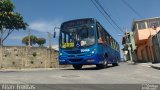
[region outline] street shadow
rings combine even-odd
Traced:
[[[86,66],[82,67],[83,68],[79,70],[102,70],[111,68],[115,67],[119,67],[117,66],[108,65],[106,68],[102,69],[100,69],[95,66],[89,67],[84,67]],[[65,68],[67,69],[64,68],[59,70],[76,70],[73,68]]]
[[[0,73],[12,73],[17,72],[19,71],[0,71]]]

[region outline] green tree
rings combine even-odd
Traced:
[[[42,46],[46,43],[46,39],[44,38],[39,38],[37,39],[37,43],[40,47],[44,47]]]
[[[22,15],[16,12],[14,12],[15,7],[13,3],[9,0],[0,0],[0,38],[1,42],[0,40],[0,45],[3,45],[4,40],[6,40],[6,39],[14,30],[18,30],[22,29],[25,30],[28,25],[27,23],[23,21],[23,17],[21,16]]]
[[[36,36],[32,35],[28,36],[26,36],[22,39],[22,43],[26,45],[26,46],[29,45],[29,37],[30,39],[30,44],[31,46],[36,44],[38,39],[37,38]]]

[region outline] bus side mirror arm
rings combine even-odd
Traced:
[[[54,27],[53,39],[54,38],[56,37],[56,31],[54,30],[59,29],[61,28],[58,27]]]

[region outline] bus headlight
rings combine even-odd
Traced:
[[[62,56],[64,54],[60,53],[59,55]]]
[[[90,52],[89,53],[87,56],[91,56],[95,54],[96,53],[96,49],[95,49]]]
[[[94,54],[96,52],[94,50],[90,53]]]
[[[94,49],[94,50],[90,52],[93,54],[95,54],[96,53],[96,49]]]

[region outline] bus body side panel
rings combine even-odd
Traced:
[[[109,55],[108,56],[107,60],[109,64],[116,63],[118,59],[117,60],[117,56],[119,58],[120,57],[119,52],[118,52],[109,46],[107,44],[107,52],[105,52]]]
[[[105,56],[106,49],[103,44],[99,44],[97,45],[98,47],[97,46],[98,52],[98,59],[99,63],[97,64],[101,64],[104,63],[104,58],[105,60],[104,54]]]
[[[108,62],[110,65],[113,61],[113,49],[110,47],[108,47],[108,51],[109,53],[108,58]]]
[[[118,54],[115,50],[108,45],[106,44],[99,44],[98,47],[98,57],[99,61],[103,63],[105,59],[105,55],[108,55],[106,56],[107,62],[110,64],[118,62],[117,61],[116,57],[120,55],[116,55]],[[116,54],[116,53],[117,53],[117,54]]]

